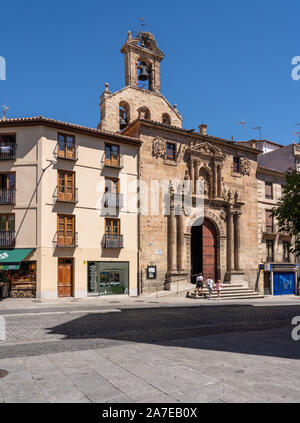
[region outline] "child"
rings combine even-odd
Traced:
[[[219,279],[216,284],[215,288],[218,294],[218,299],[220,299],[220,293],[222,289],[221,281]]]

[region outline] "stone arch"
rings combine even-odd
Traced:
[[[202,217],[197,217],[193,216],[193,211],[192,213],[189,217],[186,222],[186,233],[191,234],[191,230],[192,226],[202,224],[204,219],[205,218],[209,219],[213,224],[216,228],[217,234],[219,236],[225,236],[225,232],[223,224],[220,218],[212,212],[206,208],[204,210],[204,216]]]
[[[171,119],[169,115],[170,114],[164,113],[162,115],[162,123],[167,125],[171,125]]]
[[[151,115],[150,111],[147,107],[143,106],[145,107],[141,107],[137,110],[138,114],[138,118],[151,120]]]
[[[119,114],[120,122],[122,118],[125,121],[127,125],[130,123],[130,107],[129,103],[128,103],[124,101],[120,101],[119,106]],[[120,123],[120,129],[122,129],[121,127],[121,121]]]

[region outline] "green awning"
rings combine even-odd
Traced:
[[[31,249],[27,248],[29,249],[20,249],[4,250],[0,250],[0,270],[18,270],[20,267],[20,262],[21,262],[35,249]]]

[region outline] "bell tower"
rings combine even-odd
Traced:
[[[128,31],[128,37],[120,52],[123,53],[125,58],[125,86],[131,86],[150,90],[148,91],[160,92],[160,63],[164,56],[161,50],[157,46],[154,36],[148,32],[140,32],[137,37],[133,38],[131,31]]]
[[[161,85],[160,62],[164,59],[164,54],[157,46],[154,36],[148,32],[141,32],[134,34],[130,31],[128,31],[127,39],[121,49],[121,53],[124,54],[125,62],[125,86],[118,91],[112,93],[109,89],[109,84],[105,83],[105,89],[100,98],[100,107],[101,119],[97,129],[106,131],[119,132],[125,130],[130,123],[137,119],[141,119],[150,120],[173,126],[182,127],[182,118],[177,109],[177,105],[172,106],[161,93]]]

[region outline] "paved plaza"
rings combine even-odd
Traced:
[[[33,300],[16,300],[10,299],[0,302],[0,316],[5,318],[6,328],[6,341],[0,341],[0,368],[8,372],[7,376],[0,378],[0,402],[162,402],[299,402],[300,394],[300,342],[293,341],[291,337],[293,316],[300,315],[300,299],[294,296],[250,301],[196,301],[185,299],[151,299],[115,297],[77,301],[73,300],[40,302]]]

